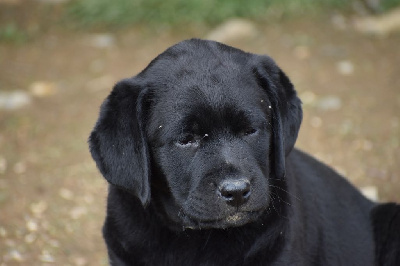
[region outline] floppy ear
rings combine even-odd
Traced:
[[[149,154],[142,123],[142,99],[145,91],[139,85],[135,84],[134,79],[127,79],[121,81],[115,85],[111,93],[103,103],[101,107],[99,118],[89,138],[89,143],[90,151],[100,171],[109,183],[129,191],[139,198],[144,206],[147,205],[150,199],[149,169]]]
[[[293,85],[285,74],[275,63],[271,58],[265,56],[257,66],[253,71],[255,74],[259,84],[267,94],[272,108],[271,122],[273,134],[272,159],[273,169],[277,178],[283,178],[285,175],[285,158],[293,148],[297,138],[302,118],[302,113],[301,102],[297,95]]]

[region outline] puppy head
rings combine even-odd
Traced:
[[[258,219],[270,206],[272,180],[285,178],[285,158],[294,146],[302,116],[300,102],[289,80],[270,58],[247,53],[215,42],[189,39],[170,48],[153,60],[148,67],[137,76],[118,83],[102,106],[99,119],[89,139],[91,153],[104,177],[112,184],[131,191],[145,206],[152,200],[155,210],[163,214],[170,223],[189,228],[223,228],[243,225]]]

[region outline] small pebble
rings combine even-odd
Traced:
[[[234,18],[225,22],[218,26],[207,35],[205,39],[213,40],[221,42],[227,42],[237,40],[250,39],[258,35],[258,31],[256,25],[252,22],[248,20],[236,18]]]
[[[60,246],[60,242],[58,240],[52,239],[50,240],[49,241],[50,246],[54,247],[55,248],[59,248]]]
[[[19,109],[24,107],[31,103],[31,98],[26,92],[22,91],[15,91],[11,92],[0,92],[0,109],[13,110]]]
[[[348,27],[346,20],[346,19],[343,15],[339,14],[336,14],[331,17],[331,22],[336,29],[341,30],[346,30]]]
[[[327,97],[320,98],[317,102],[316,104],[318,108],[325,111],[338,110],[342,107],[342,102],[340,98],[336,96],[325,96]]]
[[[29,90],[32,95],[39,98],[46,97],[53,95],[56,93],[56,86],[54,83],[50,82],[42,81],[37,81],[39,82],[35,82],[30,85]]]
[[[73,258],[73,261],[76,266],[83,266],[88,264],[88,263],[87,259],[86,259],[82,257],[75,257],[77,258]]]
[[[26,167],[27,169],[26,163],[22,162],[19,162],[15,164],[13,168],[14,172],[17,174],[22,174],[26,172]]]
[[[36,232],[38,230],[38,226],[39,227],[37,222],[32,219],[30,219],[26,221],[26,228],[31,232]]]
[[[11,250],[10,250],[6,257],[10,260],[12,260],[18,262],[23,262],[24,260],[23,256],[18,250],[14,249],[13,249]]]
[[[73,192],[72,191],[65,188],[61,188],[59,191],[59,194],[61,198],[68,200],[72,200],[74,196]]]
[[[354,72],[354,66],[352,62],[347,60],[343,60],[343,61],[338,62],[336,66],[337,67],[337,71],[341,74],[345,76],[349,76],[353,74]]]
[[[81,206],[77,206],[75,207],[70,211],[70,215],[72,219],[78,219],[83,216],[83,215],[87,213],[87,209],[85,207]]]
[[[0,227],[0,237],[4,238],[7,237],[7,232],[5,228],[4,227]]]
[[[86,42],[91,46],[97,48],[109,48],[115,45],[115,39],[113,35],[106,33],[102,33],[104,34],[93,34],[87,38]]]
[[[377,187],[373,186],[366,186],[368,187],[363,187],[360,189],[363,195],[370,199],[370,200],[374,201],[378,201],[378,191]]]
[[[301,93],[300,94],[299,96],[303,103],[303,104],[307,105],[311,105],[312,104],[316,101],[317,97],[314,92],[309,91],[305,91]]]
[[[321,127],[322,123],[322,119],[319,117],[315,116],[311,118],[311,126],[315,128],[317,128]]]
[[[45,250],[44,249],[39,257],[40,261],[50,263],[55,262],[55,260],[53,256],[51,255],[49,251]]]
[[[27,234],[24,238],[25,242],[29,244],[33,243],[37,238],[36,234],[30,233],[31,234]]]
[[[7,161],[4,157],[0,156],[0,174],[4,174],[6,172],[7,168]]]
[[[48,204],[44,201],[38,201],[40,202],[33,203],[30,205],[30,209],[33,214],[40,215],[44,213],[48,207]]]

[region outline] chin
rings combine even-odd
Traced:
[[[193,218],[187,215],[182,215],[182,226],[184,230],[190,229],[193,230],[219,229],[225,229],[243,226],[251,223],[258,220],[260,216],[264,213],[264,210],[260,210],[258,211],[242,211],[236,212],[225,217],[220,219],[201,220]]]

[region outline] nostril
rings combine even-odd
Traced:
[[[232,200],[234,198],[233,194],[229,193],[227,193],[221,192],[221,194],[224,198],[228,200]]]
[[[251,192],[250,186],[250,182],[246,179],[241,178],[243,179],[229,179],[225,180],[220,184],[219,188],[219,192],[223,200],[224,200],[229,204],[231,205],[238,206],[243,204],[249,199]]]

